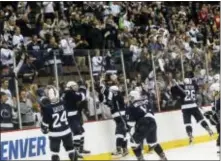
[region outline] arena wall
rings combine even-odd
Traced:
[[[0,160],[45,160],[50,159],[49,142],[47,136],[42,134],[40,128],[23,130],[18,131],[6,132],[1,133],[1,154],[0,152],[1,157]],[[85,160],[111,160],[110,152],[115,151],[115,140],[114,136],[115,130],[115,125],[113,120],[105,120],[103,121],[89,122],[84,124],[85,130],[85,148],[92,151],[90,156],[85,157]],[[160,142],[164,149],[169,149],[188,145],[188,141],[182,119],[182,114],[180,110],[168,112],[158,113],[157,112],[156,116],[158,127],[158,141]],[[195,138],[194,142],[199,143],[209,141],[214,139],[218,136],[209,137],[206,131],[198,124],[197,124],[193,118],[193,133]],[[60,154],[61,159],[68,159],[67,155],[62,146]],[[148,152],[147,146],[145,146],[145,151]],[[208,111],[208,107],[203,109]],[[215,127],[211,129],[215,131]],[[128,138],[129,141],[129,135]]]

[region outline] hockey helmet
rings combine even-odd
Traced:
[[[205,69],[201,69],[200,71],[200,75],[203,76],[207,75],[206,74],[206,70]]]
[[[218,96],[219,98],[220,90],[220,84],[219,83],[215,83],[211,85],[209,89],[210,93],[212,96],[212,97],[216,99]]]
[[[55,103],[59,102],[59,93],[58,89],[55,89],[57,88],[51,85],[48,85],[45,89],[45,93],[46,95],[49,99],[51,103]]]
[[[110,77],[110,78],[112,81],[116,81],[118,77],[117,76],[116,74],[112,74]]]
[[[134,102],[135,101],[141,99],[141,95],[139,91],[134,90],[129,93],[129,97],[130,101]]]
[[[119,91],[119,87],[115,85],[110,87],[110,91],[114,92]]]
[[[135,86],[135,91],[142,92],[142,87],[138,86],[136,88]]]
[[[183,84],[192,84],[192,79],[190,78],[185,78],[183,82],[185,83]]]
[[[69,89],[76,91],[78,90],[78,84],[74,81],[70,81],[66,84],[66,88]]]
[[[215,74],[213,78],[214,80],[214,82],[218,83],[220,79],[220,75],[219,74]]]

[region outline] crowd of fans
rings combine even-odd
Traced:
[[[202,88],[198,96],[200,105],[206,105],[209,101],[206,95],[207,88],[212,76],[219,72],[220,68],[220,13],[219,2],[99,2],[22,2],[0,2],[0,38],[1,94],[1,110],[6,118],[12,118],[13,124],[17,126],[17,104],[16,95],[20,96],[20,111],[23,125],[34,125],[39,118],[37,114],[40,110],[36,93],[36,89],[40,88],[45,82],[38,83],[43,76],[54,77],[54,65],[56,62],[60,83],[60,90],[64,89],[65,75],[73,74],[75,67],[89,71],[88,54],[91,55],[93,75],[95,80],[100,81],[100,76],[106,73],[106,81],[108,81],[108,76],[112,74],[116,74],[123,90],[125,90],[125,79],[122,73],[122,64],[120,55],[124,54],[124,62],[126,71],[128,90],[134,88],[139,85],[146,86],[153,95],[155,109],[167,110],[179,107],[170,95],[171,79],[182,81],[183,72],[192,71],[199,81],[198,82]],[[94,119],[96,113],[100,119],[110,118],[110,111],[105,105],[97,103],[94,109],[94,99],[93,94],[89,92],[88,99],[88,111],[85,112],[86,119]],[[16,93],[14,79],[19,80],[19,93]],[[55,84],[52,78],[50,83]],[[153,78],[156,73],[156,80]],[[4,109],[12,109],[8,111]]]

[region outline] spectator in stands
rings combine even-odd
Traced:
[[[47,20],[46,18],[45,24],[44,22],[43,27],[46,32],[47,33],[51,35],[52,36],[54,32],[57,27],[58,19],[54,19],[54,21],[52,21],[49,17]]]
[[[64,16],[60,18],[57,26],[57,29],[60,33],[62,35],[68,34],[69,36],[69,22],[68,22],[66,17]]]
[[[33,105],[30,99],[27,98],[27,92],[25,90],[21,90],[20,93],[20,109],[21,115],[22,125],[25,126],[30,126],[35,124],[35,120],[33,110]]]
[[[62,56],[63,54],[58,45],[54,36],[52,36],[49,41],[49,43],[47,47],[46,48],[46,52],[44,57],[45,61],[45,64],[48,68],[48,73],[54,74],[55,73],[54,68],[54,64],[56,63],[57,65],[57,67],[58,75],[62,75],[63,72],[62,67]],[[56,61],[55,63],[54,60],[54,56],[56,56]]]
[[[7,96],[7,101],[5,103],[9,104],[11,107],[15,107],[15,104],[14,103],[12,94],[9,88],[9,81],[7,79],[3,79],[2,81],[1,79],[1,87],[0,91],[5,93]]]
[[[13,36],[13,46],[16,48],[20,48],[20,46],[24,43],[24,39],[22,35],[21,36],[21,31],[19,27],[16,27],[15,30],[15,34]]]
[[[60,39],[60,43],[59,45],[63,52],[62,59],[62,63],[63,61],[64,66],[68,66],[68,68],[69,66],[68,71],[71,71],[71,67],[74,63],[73,62],[73,58],[74,50],[75,46],[76,46],[73,37],[72,39],[68,33],[65,33],[62,37],[61,41]]]
[[[41,39],[40,38],[39,40],[37,35],[33,35],[32,37],[32,41],[27,45],[28,55],[36,60],[33,60],[33,64],[37,70],[42,69],[44,66],[43,51],[44,53],[43,48],[43,47],[41,43]]]
[[[21,68],[20,73],[22,76],[22,82],[26,84],[32,84],[34,80],[38,74],[38,73],[34,65],[33,64],[33,58],[31,57],[27,57],[25,63]]]
[[[97,74],[95,75],[99,74],[104,71],[104,63],[105,63],[103,59],[105,59],[100,55],[100,51],[98,50],[94,50],[95,54],[96,55],[92,57],[92,68],[93,74]]]
[[[20,28],[22,36],[24,37],[24,43],[26,44],[27,39],[31,37],[34,33],[34,28],[33,30],[31,23],[30,25],[30,21],[28,15],[30,11],[31,10],[27,10],[27,13],[26,13],[20,18],[16,20],[16,25]]]
[[[0,99],[1,97],[0,102],[0,130],[3,131],[12,130],[14,128],[13,121],[13,108],[7,103],[6,102],[8,101],[8,97],[6,93],[2,92],[0,92]]]
[[[55,12],[54,8],[55,4],[54,2],[43,2],[43,8],[44,6],[43,11],[45,19],[49,19],[47,18],[51,19],[52,22],[55,17]]]
[[[9,48],[6,42],[3,42],[2,47],[0,50],[0,60],[2,63],[2,65],[10,66],[11,67],[13,66],[13,62],[14,52],[10,49]]]
[[[4,30],[3,28],[4,32],[4,39],[7,43],[8,47],[11,49],[13,49],[13,45],[12,41],[15,27],[16,27],[16,22],[13,17],[10,17],[10,19],[6,21],[5,20],[4,26]]]
[[[37,100],[37,93],[38,85],[37,84],[34,84],[30,85],[30,86],[27,91],[27,98],[30,99],[33,105],[31,106],[33,106],[33,110],[36,112],[40,112],[40,107]]]
[[[85,56],[87,56],[88,42],[81,37],[81,35],[77,35],[75,38],[75,44],[76,44],[74,52],[75,52],[75,54],[77,57],[76,61],[77,61],[78,66],[83,67],[81,68],[85,67],[86,62],[85,61]]]

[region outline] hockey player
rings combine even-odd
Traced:
[[[63,143],[63,145],[65,149],[68,153],[71,161],[77,161],[77,156],[75,152],[72,140],[72,134],[67,121],[66,113],[63,102],[61,100],[60,102],[59,94],[58,90],[53,86],[47,86],[45,89],[45,96],[44,96],[40,99],[41,103],[42,119],[41,125],[41,129],[44,134],[48,133],[50,144],[50,149],[52,154],[51,159],[53,161],[59,161],[60,159],[58,153],[59,155],[61,140]]]
[[[69,81],[66,85],[66,89],[63,95],[63,99],[65,103],[65,108],[67,111],[67,116],[70,127],[73,134],[74,135],[73,140],[75,149],[77,152],[79,158],[83,158],[84,157],[80,154],[87,153],[91,153],[88,151],[84,150],[83,146],[84,144],[84,137],[82,134],[84,133],[84,129],[81,122],[81,116],[79,113],[78,104],[80,101],[84,101],[86,97],[85,98],[86,92],[86,87],[82,85],[82,86],[79,87],[77,83],[73,81]]]
[[[153,112],[151,107],[149,107],[149,104],[147,99],[143,99],[138,91],[131,91],[129,94],[130,102],[131,100],[131,105],[127,108],[126,109],[126,113],[127,123],[130,127],[134,127],[134,132],[131,136],[131,143],[133,151],[138,160],[143,161],[144,159],[142,152],[142,143],[145,138],[147,140],[146,141],[151,149],[152,149],[157,153],[161,160],[167,160],[167,159],[163,150],[161,146],[157,141],[157,126]]]
[[[194,81],[190,78],[185,78],[183,82],[185,82],[183,84],[179,84],[174,80],[172,81],[176,84],[173,86],[172,85],[171,91],[173,98],[178,99],[180,99],[181,103],[181,108],[183,116],[184,125],[186,126],[186,131],[189,138],[189,143],[191,144],[193,141],[191,121],[191,116],[193,116],[196,120],[197,122],[201,124],[202,127],[207,130],[210,136],[214,133],[212,131],[205,120],[201,112],[198,107],[196,97],[196,93],[198,89],[198,87]]]
[[[210,120],[210,123],[215,126],[216,126],[217,132],[218,132],[218,136],[216,146],[217,144],[218,150],[217,152],[219,155],[220,151],[220,87],[219,83],[216,83],[216,86],[214,83],[213,89],[209,89],[213,92],[212,93],[214,100],[212,111],[208,111],[204,113],[205,117]]]
[[[125,106],[123,94],[120,92],[118,86],[115,85],[110,87],[108,97],[108,105],[111,109],[112,118],[113,118],[116,124],[116,129],[115,133],[116,139],[116,153],[114,153],[112,154],[117,156],[119,155],[126,156],[128,153],[127,145],[127,141],[126,137],[127,129],[125,121],[126,120],[125,115]]]

